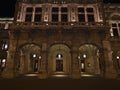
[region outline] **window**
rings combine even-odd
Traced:
[[[26,14],[25,21],[26,22],[31,22],[32,20],[32,14]]]
[[[25,22],[41,22],[42,20],[42,8],[40,7],[35,7],[35,10],[33,7],[30,7],[26,8]]]
[[[35,7],[35,16],[34,21],[37,22],[41,22],[42,20],[41,21],[42,17],[42,8],[41,7],[37,7],[36,9]]]
[[[84,8],[80,7],[78,9],[78,21],[81,22],[85,22],[85,13]]]
[[[90,22],[94,22],[95,21],[94,18],[94,13],[93,8],[86,8],[87,13],[86,11],[87,15],[87,21]]]
[[[89,15],[88,13],[87,18],[88,16],[88,22],[94,22],[95,20],[94,19],[94,15]]]
[[[58,22],[59,20],[59,14],[58,16],[59,8],[57,7],[53,7],[52,10],[52,22]]]
[[[52,11],[54,14],[55,12],[58,13],[59,9],[58,7],[54,7],[53,6]]]
[[[58,22],[58,14],[52,14],[52,22]]]
[[[52,22],[67,22],[68,20],[68,11],[67,7],[53,7],[52,10]]]
[[[32,13],[33,9],[34,8],[30,7],[26,9],[27,14],[28,13]]]
[[[88,8],[86,9],[88,13],[93,13],[93,8]]]
[[[27,9],[26,7],[26,11],[25,22],[31,22],[32,20],[32,16],[33,8],[32,7],[28,7]]]
[[[81,22],[95,22],[94,13],[94,12],[93,8],[79,7],[78,8],[78,21]]]
[[[119,22],[115,22],[111,24],[111,36],[118,37],[120,36],[120,23]]]
[[[68,9],[66,7],[62,7],[61,10],[61,22],[67,22],[68,20],[68,15],[67,12],[68,14]]]

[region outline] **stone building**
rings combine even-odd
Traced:
[[[22,75],[31,74],[36,74],[37,78],[43,79],[48,78],[52,76],[64,76],[78,79],[85,75],[90,75],[107,78],[115,78],[119,77],[120,71],[120,37],[119,39],[120,33],[120,4],[105,4],[100,0],[17,0],[15,12],[14,19],[13,23],[9,27],[8,34],[9,48],[8,46],[7,56],[4,69],[1,73],[2,78],[9,78],[18,77]]]

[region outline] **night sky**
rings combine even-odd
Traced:
[[[14,16],[14,12],[16,0],[0,0],[1,1],[0,4],[0,17],[13,17]],[[104,0],[105,3],[120,3],[120,0]]]

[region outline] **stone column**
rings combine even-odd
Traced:
[[[2,77],[5,78],[11,78],[15,77],[15,69],[14,64],[15,54],[16,46],[16,42],[13,36],[14,36],[12,32],[10,32],[9,39],[10,37],[9,41],[10,43],[9,44],[9,48],[7,56],[6,66],[2,74]]]
[[[20,72],[18,73],[23,74],[24,74],[24,56],[26,56],[22,53],[21,52],[20,63]]]
[[[75,79],[79,79],[80,77],[80,71],[79,67],[78,54],[77,50],[73,50],[72,52],[72,56],[71,59],[72,57],[71,64],[72,69],[71,67],[72,71],[72,78]]]
[[[47,52],[46,51],[42,51],[41,54],[41,58],[39,62],[40,67],[39,68],[39,73],[38,78],[43,79],[47,78],[48,77],[46,69],[47,59]]]
[[[105,77],[108,78],[116,78],[117,74],[117,73],[113,65],[112,57],[113,59],[112,54],[111,46],[109,41],[103,41],[104,54],[105,64]]]
[[[6,67],[2,74],[2,77],[5,78],[13,78],[15,74],[14,71],[14,52],[10,51],[9,50],[7,58]]]

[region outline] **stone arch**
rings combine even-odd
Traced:
[[[109,19],[115,21],[113,20],[117,21],[115,20],[120,20],[120,14],[118,13],[112,13],[109,18]]]
[[[120,50],[116,51],[114,51],[113,54],[113,64],[119,76],[120,72]]]
[[[51,46],[49,50],[48,59],[48,72],[49,74],[53,74],[61,72],[65,74],[70,74],[71,70],[71,58],[70,49],[67,45],[63,44],[55,44]],[[57,57],[57,56],[61,55],[61,58]],[[62,63],[60,67],[59,64],[61,63]]]
[[[26,43],[28,44],[24,44],[20,46],[19,51],[19,58],[20,58],[18,63],[19,65],[18,64],[19,68],[19,74],[23,74],[30,73],[38,72],[40,68],[41,53],[41,49],[39,45],[32,43]]]
[[[79,58],[80,62],[81,72],[89,74],[101,74],[100,69],[100,52],[99,48],[95,45],[91,44],[85,44],[81,46],[80,45],[79,52]]]

